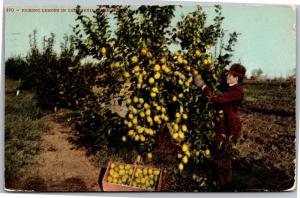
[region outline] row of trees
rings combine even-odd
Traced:
[[[79,5],[76,10],[77,16],[73,36],[64,38],[65,42],[61,44],[61,53],[57,54],[53,49],[55,37],[52,33],[49,38],[43,38],[43,49],[37,49],[36,30],[30,37],[30,44],[31,48],[25,60],[20,58],[8,59],[6,63],[6,75],[16,78],[21,78],[23,88],[35,90],[39,105],[43,108],[69,108],[77,111],[73,118],[76,122],[80,133],[95,144],[101,144],[108,138],[117,138],[117,142],[121,140],[136,147],[142,155],[151,159],[154,151],[159,145],[158,136],[162,136],[172,143],[178,154],[178,168],[182,171],[188,162],[200,163],[215,154],[209,152],[213,139],[215,122],[223,115],[218,112],[219,107],[207,100],[193,84],[193,77],[198,74],[203,75],[205,81],[217,95],[224,87],[225,76],[224,71],[229,64],[238,35],[235,31],[229,35],[229,41],[224,40],[225,35],[222,23],[224,19],[220,5],[214,7],[216,16],[211,24],[207,24],[207,15],[200,6],[180,19],[175,27],[170,26],[176,12],[176,6],[140,6],[136,8],[129,6],[98,6],[93,17],[84,16]],[[92,64],[80,64],[80,59],[91,58],[96,61]],[[109,24],[110,16],[115,19],[117,28],[113,31]],[[172,44],[180,47],[179,51],[173,52],[169,49]],[[112,107],[117,107],[124,111],[114,111]]]

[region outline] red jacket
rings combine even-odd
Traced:
[[[236,85],[231,86],[220,96],[212,96],[210,89],[206,86],[203,90],[204,95],[205,95],[211,100],[220,105],[223,110],[224,114],[224,120],[219,123],[216,128],[216,131],[217,135],[224,134],[228,135],[226,136],[233,135],[234,139],[238,139],[240,135],[241,129],[241,122],[238,116],[237,111],[243,99],[244,95],[243,90],[240,84],[236,84]]]

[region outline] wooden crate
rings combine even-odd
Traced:
[[[110,167],[112,162],[109,162],[106,170],[104,175],[102,179],[102,185],[103,191],[111,192],[126,191],[145,192],[150,192],[154,190],[135,187],[131,186],[134,175],[137,168],[154,168],[154,167],[138,165],[134,164],[128,164],[134,167],[133,173],[130,180],[130,184],[128,185],[117,184],[113,183],[109,183],[107,180],[108,174],[109,176]],[[161,169],[160,172],[160,173],[156,188],[155,192],[156,191],[160,191],[161,190],[162,180],[162,175],[163,173]],[[121,163],[114,162],[117,165]]]

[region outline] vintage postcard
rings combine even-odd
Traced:
[[[5,93],[5,187],[7,191],[42,192],[219,192],[267,192],[295,191],[296,182],[296,7],[284,5],[218,4],[211,3],[175,4],[166,1],[163,5],[86,5],[68,4],[54,5],[32,4],[4,4]]]

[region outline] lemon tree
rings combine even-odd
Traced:
[[[237,39],[238,33],[227,34],[228,40],[225,45],[226,34],[221,26],[223,19],[220,6],[214,6],[216,15],[211,25],[206,24],[207,15],[199,5],[194,11],[182,17],[174,27],[171,23],[176,11],[177,6],[141,6],[137,7],[123,6],[99,6],[92,19],[84,15],[78,6],[77,12],[79,24],[74,27],[75,43],[79,54],[83,57],[91,57],[98,63],[95,67],[96,76],[94,84],[103,88],[101,94],[96,95],[92,105],[84,105],[84,111],[89,111],[93,108],[109,112],[112,101],[125,108],[125,113],[116,113],[102,114],[101,118],[107,122],[108,132],[117,133],[120,141],[127,142],[133,142],[143,155],[151,160],[154,156],[153,152],[159,143],[155,138],[158,133],[167,134],[178,151],[178,169],[183,170],[186,164],[192,161],[199,163],[213,155],[210,150],[213,143],[215,122],[222,115],[217,106],[207,100],[193,83],[193,78],[198,74],[202,75],[207,85],[212,87],[213,92],[217,94],[222,87],[225,68],[230,62],[233,51],[233,47]],[[115,20],[116,28],[110,27],[109,20]],[[172,45],[179,47],[177,51],[172,50]]]

